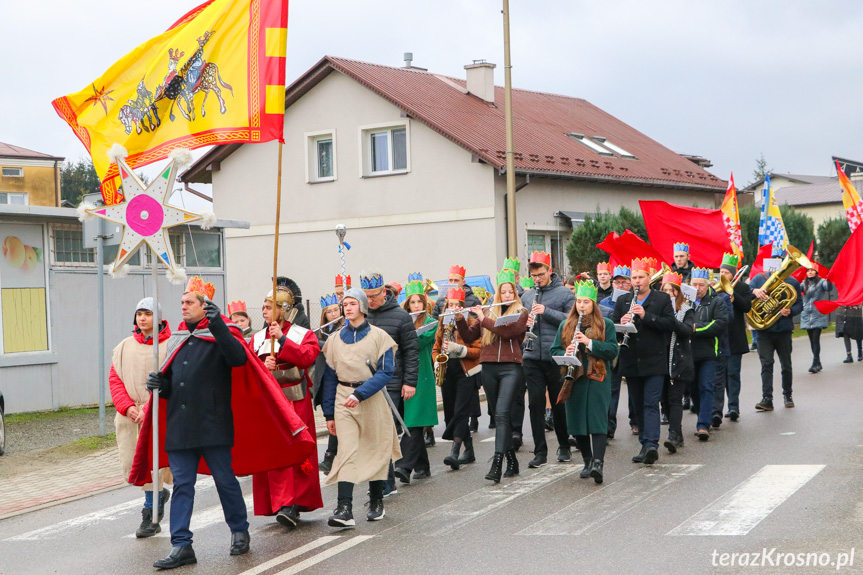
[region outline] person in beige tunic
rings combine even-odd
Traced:
[[[339,449],[325,483],[338,483],[338,500],[337,507],[327,523],[332,527],[355,527],[352,511],[354,483],[369,481],[370,502],[367,518],[370,522],[384,518],[383,491],[388,474],[390,461],[402,457],[391,409],[386,396],[386,385],[394,373],[394,359],[397,346],[387,333],[367,322],[368,300],[364,292],[356,287],[346,291],[343,300],[344,313],[347,323],[339,332],[327,339],[323,349],[326,361],[323,383],[323,399],[322,406],[329,432],[339,438]]]
[[[137,442],[140,426],[144,418],[142,406],[149,401],[150,393],[146,387],[147,376],[153,369],[153,297],[141,299],[136,308],[133,335],[126,338],[115,347],[109,377],[110,390],[116,411],[115,428],[121,466],[124,479],[129,477]],[[142,522],[136,532],[138,538],[150,537],[161,531],[160,525],[152,523],[152,483],[148,483],[141,488],[145,491],[145,502],[142,511]],[[167,346],[165,342],[171,334],[167,321],[161,321],[159,333],[159,363],[164,362]],[[160,491],[159,522],[163,518],[165,505],[171,494],[166,488]],[[172,484],[172,476],[169,468],[163,468],[159,474],[163,485]]]

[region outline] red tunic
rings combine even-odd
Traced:
[[[323,507],[317,456],[316,452],[301,464],[279,469],[253,474],[254,515],[275,515],[282,506],[298,505],[301,512],[309,512]],[[284,346],[276,352],[280,369],[286,363],[304,370],[313,366],[320,350],[314,331],[306,330],[299,345],[286,336]],[[311,430],[315,429],[314,410],[311,397],[312,382],[307,373],[304,381],[298,384],[306,386],[306,394],[302,400],[290,402],[296,413]],[[253,350],[262,361],[269,355],[270,344],[266,343],[258,350]],[[281,328],[286,335],[292,325],[286,322]],[[255,338],[251,338],[250,347],[254,346]]]

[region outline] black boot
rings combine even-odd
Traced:
[[[579,473],[579,477],[583,479],[590,477],[590,473],[591,469],[592,461],[590,458],[583,458],[584,466],[583,470]]]
[[[178,547],[173,547],[169,555],[165,558],[154,562],[153,567],[160,569],[171,569],[191,564],[197,563],[196,557],[192,545]]]
[[[678,449],[684,447],[684,442],[683,437],[676,433],[669,433],[667,440],[664,443],[664,447],[671,453],[676,453]]]
[[[809,373],[817,373],[816,364],[816,360],[814,357],[813,360],[812,364],[809,369]]]
[[[161,532],[160,524],[153,524],[152,519],[152,508],[143,508],[141,513],[142,515],[142,521],[136,532],[136,538],[146,538],[151,537]]]
[[[425,444],[427,448],[432,447],[436,445],[434,434],[433,427],[425,427]]]
[[[489,472],[485,475],[485,479],[494,481],[495,483],[499,483],[501,478],[502,470],[502,466],[504,455],[498,452],[493,455],[492,464]]]
[[[452,470],[458,470],[460,466],[459,459],[459,455],[461,447],[461,442],[453,441],[453,444],[451,454],[445,457],[443,461],[445,465],[449,465]]]
[[[463,443],[464,447],[464,451],[458,459],[458,463],[461,465],[472,463],[476,461],[473,445],[472,438],[466,438]]]
[[[843,363],[853,363],[854,361],[851,353],[847,353],[847,356]]]
[[[820,357],[816,356],[814,361],[815,367],[815,374],[823,370],[822,365],[820,361]]]
[[[603,481],[603,460],[598,459],[594,459],[591,466],[590,471],[590,476],[594,478],[596,484],[601,484]]]
[[[299,520],[299,512],[297,504],[290,506],[284,506],[280,508],[276,516],[277,522],[291,530],[295,529],[297,527]]]
[[[324,475],[328,475],[331,470],[333,462],[335,458],[336,454],[328,451],[326,451],[322,460],[319,464],[319,469]]]
[[[515,450],[511,449],[505,453],[506,463],[507,461],[507,466],[503,476],[507,478],[512,477],[519,474],[519,464],[516,455]]]

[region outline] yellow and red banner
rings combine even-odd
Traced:
[[[845,211],[848,224],[852,234],[860,224],[863,223],[863,202],[847,175],[843,171],[838,161],[836,161],[837,171],[842,192],[843,204]]]
[[[259,143],[283,138],[288,0],[210,0],[189,12],[163,33],[142,44],[121,58],[100,77],[78,92],[52,101],[55,110],[72,128],[89,152],[102,183],[102,192],[106,205],[121,202],[118,167],[106,155],[113,144],[122,144],[128,152],[127,163],[133,169],[165,158],[175,149],[239,143]]]
[[[742,263],[744,257],[742,241],[742,235],[740,223],[739,209],[737,197],[737,192],[733,178],[733,173],[731,173],[725,198],[720,209],[732,249],[735,255],[739,257],[739,261]]]

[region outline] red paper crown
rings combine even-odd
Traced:
[[[345,287],[349,288],[352,286],[351,279],[351,275],[346,275],[344,279],[339,273],[335,277],[335,287]],[[345,281],[346,278],[346,283]]]
[[[650,275],[650,265],[649,258],[637,258],[632,260],[631,270],[633,274],[637,271],[642,271]]]
[[[653,273],[658,270],[658,261],[656,258],[650,257],[646,259],[651,273]]]
[[[461,302],[465,302],[465,294],[466,294],[465,290],[456,288],[449,288],[447,295],[447,300],[456,300]]]
[[[389,286],[396,295],[400,294],[402,290],[402,285],[396,282],[390,282]]]
[[[455,264],[457,265],[452,265],[449,269],[449,275],[457,275],[462,278],[466,277],[466,271],[465,267]]]
[[[670,283],[680,287],[682,283],[682,276],[674,272],[668,272],[670,273],[665,273],[662,277],[661,283],[663,284]]]
[[[233,301],[229,303],[227,307],[228,315],[232,315],[237,312],[241,312],[248,313],[246,303],[240,300],[236,300],[238,301]]]
[[[609,262],[599,262],[597,265],[596,269],[597,273],[603,271],[605,271],[611,273],[612,271],[611,267]]]
[[[185,293],[194,293],[206,298],[207,299],[212,300],[215,293],[215,286],[211,283],[204,283],[202,279],[198,276],[194,276],[190,278],[186,287]]]
[[[531,264],[541,264],[551,268],[551,257],[549,253],[537,251],[535,251],[530,255],[529,262]]]

